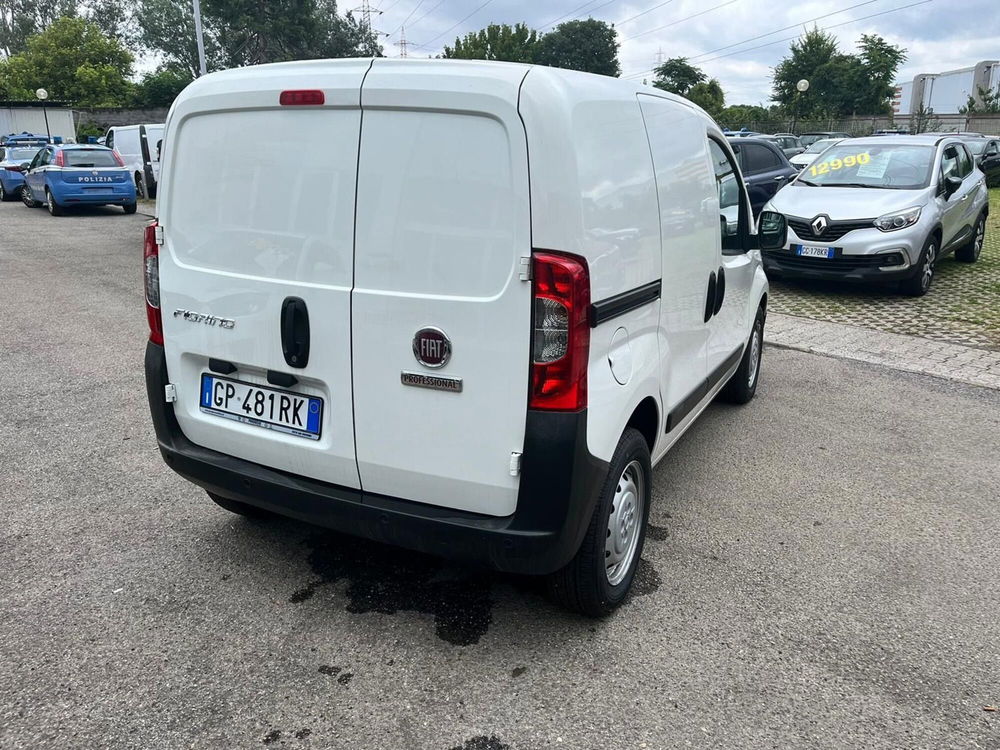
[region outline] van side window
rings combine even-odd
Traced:
[[[718,194],[720,210],[719,228],[722,235],[723,249],[736,248],[736,244],[731,241],[727,242],[727,238],[733,238],[738,240],[741,206],[738,174],[733,163],[723,149],[716,141],[709,139],[710,152]]]
[[[765,146],[758,144],[749,143],[743,144],[743,158],[746,174],[755,174],[778,169],[781,165],[780,161],[774,152]]]
[[[114,131],[108,131],[106,138],[105,145],[109,148],[114,148]]]

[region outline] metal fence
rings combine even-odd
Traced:
[[[807,120],[783,120],[732,122],[720,119],[719,124],[732,130],[738,130],[745,127],[749,130],[764,133],[791,132],[799,134],[809,132],[845,132],[856,136],[869,135],[878,130],[906,130],[910,132],[942,132],[961,131],[982,133],[988,135],[1000,135],[1000,114],[981,115],[945,114],[931,114],[924,117],[898,116],[894,117],[882,116],[856,117],[841,119]]]

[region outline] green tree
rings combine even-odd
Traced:
[[[731,105],[724,108],[716,118],[719,123],[733,129],[737,129],[747,126],[751,123],[761,122],[772,118],[767,108],[761,106],[747,105]]]
[[[538,33],[521,22],[513,26],[506,24],[491,24],[484,29],[467,33],[464,37],[456,39],[453,47],[446,46],[442,56],[446,58],[495,60],[528,63],[533,61],[539,37]]]
[[[978,96],[969,95],[966,105],[959,109],[959,113],[964,114],[976,114],[980,113],[989,114],[993,114],[1000,113],[1000,89],[992,90],[979,86],[977,89]]]
[[[133,3],[128,0],[83,0],[78,9],[83,16],[99,27],[105,35],[127,46],[134,42],[134,20],[132,16]]]
[[[107,37],[92,23],[80,17],[64,17],[55,21],[44,31],[28,38],[25,51],[0,62],[0,88],[7,89],[8,95],[20,98],[34,98],[34,90],[42,86],[48,90],[52,99],[67,101],[79,106],[118,106],[129,99],[131,85],[128,80],[132,70],[132,55],[117,42]]]
[[[724,93],[718,80],[713,78],[707,81],[697,83],[689,89],[685,97],[705,110],[713,118],[718,119],[725,107]]]
[[[617,77],[621,72],[618,56],[618,46],[616,31],[611,24],[591,18],[590,19],[569,21],[558,25],[554,30],[541,36],[535,48],[534,62],[541,65],[583,71]]]
[[[143,47],[160,53],[168,65],[181,66],[195,76],[199,71],[199,62],[191,0],[139,0],[136,12],[137,40]],[[221,68],[220,53],[213,26],[205,23],[204,38],[206,57],[210,70]]]
[[[686,58],[679,57],[677,58],[670,58],[654,69],[655,77],[653,81],[653,86],[662,90],[682,96],[686,96],[689,91],[695,86],[706,82],[707,78],[706,74],[699,68],[690,64]]]
[[[29,37],[44,30],[53,19],[66,15],[74,15],[76,6],[76,0],[0,0],[0,55],[9,56],[22,52],[25,48]]]
[[[790,53],[774,69],[772,98],[786,110],[803,118],[821,118],[860,114],[882,114],[888,112],[893,90],[892,82],[900,64],[906,59],[905,50],[890,44],[877,35],[863,35],[857,44],[859,52],[855,55],[842,53],[834,36],[815,27],[791,44]],[[808,92],[797,92],[796,85],[801,78],[810,81]]]
[[[133,101],[136,106],[147,108],[169,107],[177,96],[193,79],[191,72],[181,67],[166,67],[150,73],[146,74],[136,86]]]

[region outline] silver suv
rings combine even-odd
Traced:
[[[827,150],[763,208],[784,214],[788,223],[788,243],[786,249],[764,252],[764,264],[768,274],[859,281],[898,281],[903,292],[918,297],[929,291],[936,261],[951,251],[960,262],[976,262],[983,244],[989,200],[984,176],[959,138],[936,136],[887,136],[846,140]]]

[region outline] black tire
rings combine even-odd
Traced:
[[[959,262],[968,263],[974,263],[979,259],[984,242],[985,237],[986,215],[982,213],[973,228],[973,233],[969,242],[955,251],[955,257]]]
[[[127,203],[122,206],[125,214],[135,214],[137,210],[137,203]]]
[[[764,308],[759,307],[752,330],[738,368],[719,394],[722,400],[731,403],[741,405],[748,403],[754,397],[758,383],[763,350],[763,334],[766,314]]]
[[[270,512],[252,505],[220,496],[211,492],[207,492],[208,496],[220,507],[235,514],[251,518],[264,518],[272,515]]]
[[[651,466],[649,449],[645,439],[636,429],[627,428],[621,438],[611,461],[608,473],[582,544],[574,557],[566,566],[546,577],[551,598],[564,608],[592,617],[607,616],[624,601],[632,584],[643,547],[648,518],[651,492]],[[630,550],[613,571],[609,571],[607,560],[613,555],[607,548],[610,543],[614,547],[616,539]],[[622,532],[613,538],[608,526],[617,495],[621,497],[618,512],[624,514],[620,526]],[[641,477],[641,486],[636,485],[636,477]],[[641,508],[636,509],[637,500],[641,502]],[[629,482],[634,492],[628,492]],[[625,474],[627,469],[630,473],[628,480]],[[625,486],[624,495],[619,491]],[[617,578],[613,584],[611,576]]]
[[[46,188],[46,206],[50,214],[55,217],[63,216],[65,212],[64,208],[57,203],[49,190]]]
[[[136,191],[137,199],[145,199],[149,196],[146,195],[145,181],[140,173],[135,173],[134,178],[134,182]]]
[[[30,191],[25,184],[20,191],[20,196],[24,205],[29,208],[38,208],[41,204],[32,198]]]
[[[0,182],[0,201],[7,202],[15,199],[16,197],[7,192],[3,186],[3,182]]]
[[[908,296],[919,297],[923,296],[928,292],[933,280],[934,268],[939,256],[940,249],[938,237],[933,233],[925,242],[912,275],[900,283],[900,290]]]

